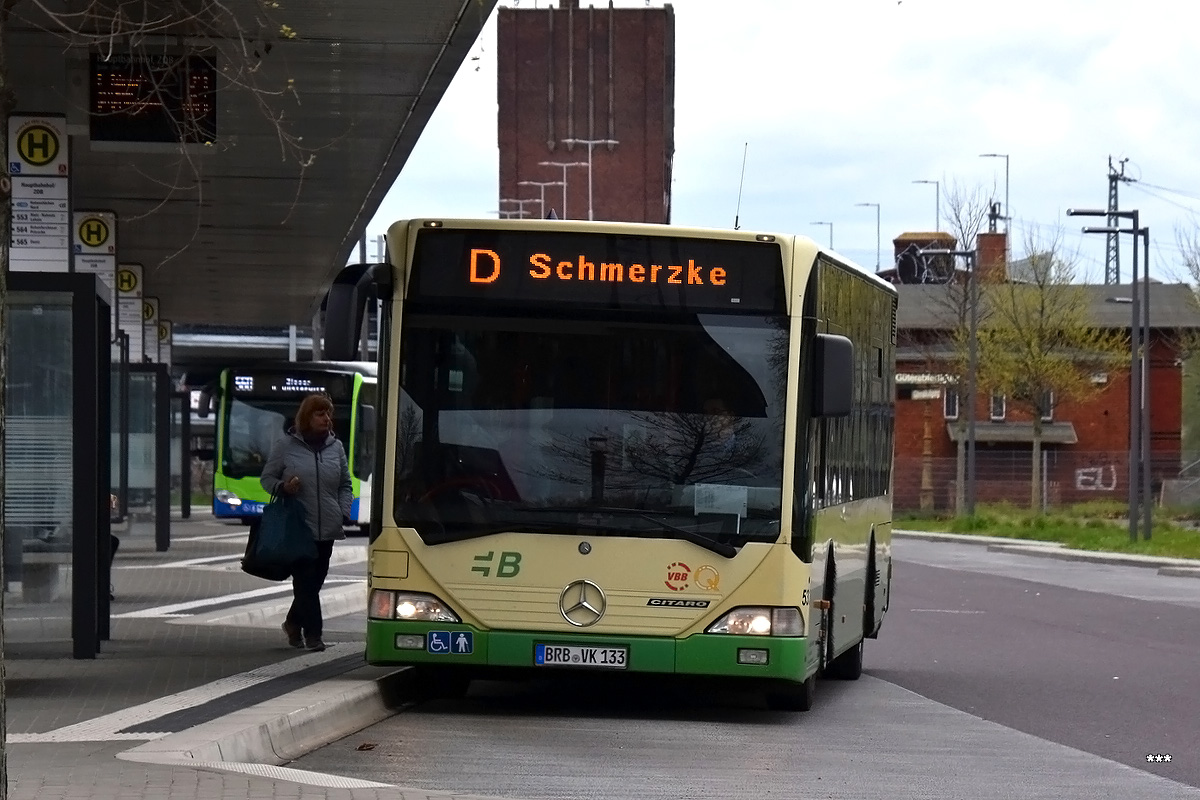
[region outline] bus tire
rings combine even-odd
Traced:
[[[838,680],[856,680],[862,676],[864,640],[860,639],[855,646],[843,653],[832,661],[827,668],[826,673],[828,677]]]
[[[766,702],[769,709],[778,711],[805,712],[810,710],[813,704],[815,694],[816,678],[815,673],[800,683],[782,684],[768,691],[766,697]]]
[[[876,619],[875,607],[876,603],[876,584],[878,580],[878,573],[876,565],[876,554],[874,541],[872,538],[867,564],[864,600],[863,634],[867,638],[877,638],[879,624]]]

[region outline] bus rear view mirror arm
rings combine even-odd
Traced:
[[[346,267],[336,276],[329,290],[326,301],[324,347],[327,358],[337,361],[351,361],[356,359],[362,323],[368,300],[375,299],[385,300],[390,299],[392,285],[391,268],[389,264],[354,264]]]
[[[842,417],[850,413],[853,396],[854,366],[854,350],[852,342],[847,337],[830,334],[817,334],[814,351],[813,388],[813,408],[812,413],[814,417]]]

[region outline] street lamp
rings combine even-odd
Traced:
[[[523,186],[527,185],[538,186],[540,191],[541,217],[546,219],[545,196],[545,187],[563,185],[565,195],[565,181],[552,181],[548,182],[536,181],[519,181],[518,184]]]
[[[503,218],[508,218],[503,215],[508,214],[510,218],[513,213],[520,218],[526,217],[525,204],[539,201],[534,198],[500,198],[500,204],[509,203],[516,204],[518,208],[516,212],[505,212],[503,209],[499,212]]]
[[[935,185],[935,232],[940,230],[940,181],[936,180],[915,180],[911,183],[918,184],[931,184]]]
[[[880,232],[880,203],[875,203],[864,202],[860,203],[856,203],[855,206],[862,207],[874,207],[876,211],[877,225],[877,251],[876,272],[880,272],[881,239]]]
[[[580,161],[572,162],[546,161],[539,161],[538,164],[542,166],[554,166],[562,168],[562,219],[568,219],[566,207],[567,203],[567,184],[566,179],[567,169],[571,167],[581,167],[588,166],[590,171],[590,167],[589,163]]]
[[[577,144],[582,145],[586,145],[588,149],[588,158],[587,162],[588,170],[588,219],[593,221],[593,168],[592,164],[593,150],[596,145],[603,144],[611,146],[619,144],[619,141],[614,139],[588,139],[569,138],[561,140],[563,143],[573,145]]]
[[[1011,212],[1009,206],[1009,155],[997,153],[983,153],[978,157],[999,158],[1005,159],[1005,202],[1004,209],[1005,231],[1007,234],[1010,229]]]
[[[812,225],[821,225],[828,226],[829,232],[829,247],[832,251],[833,247],[833,222],[818,221],[810,223]]]
[[[975,513],[976,489],[976,415],[975,406],[978,363],[977,338],[978,283],[976,274],[977,254],[973,251],[940,249],[929,249],[922,252],[927,255],[962,256],[968,262],[969,340],[967,402],[968,423],[966,453],[967,458],[966,491],[966,509],[968,517],[973,517]]]
[[[1098,217],[1106,218],[1115,217],[1130,219],[1132,223],[1131,229],[1120,229],[1112,226],[1084,227],[1083,233],[1102,233],[1107,235],[1131,232],[1134,236],[1134,243],[1131,268],[1131,342],[1130,437],[1128,475],[1129,489],[1129,532],[1131,543],[1138,540],[1139,495],[1140,476],[1147,465],[1142,464],[1142,444],[1145,433],[1143,425],[1143,355],[1141,343],[1143,332],[1140,326],[1140,309],[1138,279],[1138,256],[1137,237],[1140,232],[1137,210],[1127,211],[1111,211],[1100,209],[1067,209],[1067,216]],[[1147,506],[1146,532],[1149,533],[1149,507]]]

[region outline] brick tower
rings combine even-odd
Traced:
[[[674,114],[674,13],[672,7],[623,9],[581,6],[579,0],[563,0],[557,8],[500,8],[497,27],[499,184],[501,216],[538,217],[554,212],[560,218],[589,219],[589,171],[591,180],[590,210],[595,220],[669,223]]]

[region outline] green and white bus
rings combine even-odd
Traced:
[[[374,467],[376,384],[377,365],[373,363],[348,361],[322,362],[270,362],[258,366],[223,369],[214,387],[207,388],[201,394],[198,413],[203,416],[216,409],[213,485],[213,514],[219,519],[237,519],[249,525],[255,521],[270,498],[259,482],[272,445],[293,425],[295,412],[304,396],[316,392],[327,393],[334,405],[334,431],[346,446],[354,490],[352,521],[364,531],[370,519],[372,471]]]
[[[366,302],[383,299],[377,476],[370,529],[367,660],[374,665],[414,665],[433,693],[462,692],[473,677],[561,670],[687,674],[758,683],[773,708],[807,710],[819,675],[853,679],[861,674],[864,639],[877,636],[890,594],[896,292],[894,287],[802,236],[579,221],[423,219],[397,222],[388,230],[388,264],[348,266],[335,280],[327,302],[326,351],[333,357],[354,351]]]

